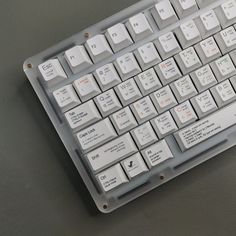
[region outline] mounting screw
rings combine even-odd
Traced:
[[[28,63],[27,66],[28,69],[32,69],[33,65],[30,63]]]
[[[160,175],[160,179],[163,180],[165,179],[165,176],[164,175]]]
[[[84,32],[84,37],[87,38],[91,37],[90,36],[90,35],[87,31],[85,34]]]

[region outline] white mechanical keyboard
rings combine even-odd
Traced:
[[[89,28],[29,59],[24,64],[24,70],[92,196],[98,208],[103,212],[110,212],[212,157],[236,144],[236,0],[144,0]]]

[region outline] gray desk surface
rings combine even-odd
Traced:
[[[7,236],[54,236],[95,235],[100,236],[133,235],[178,236],[230,236],[236,235],[236,158],[235,154],[236,148],[230,150],[129,204],[109,215],[105,215],[98,213],[86,189],[55,132],[31,87],[23,74],[22,65],[24,59],[46,48],[96,22],[135,2],[135,0],[66,0],[43,0],[37,1],[23,0],[19,1],[15,0],[2,1],[0,9],[0,104],[1,111],[0,123],[0,236]]]

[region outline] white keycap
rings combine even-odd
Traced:
[[[236,118],[235,120],[236,112],[236,102],[235,102],[230,105],[226,107],[195,123],[190,126],[189,126],[175,134],[175,137],[182,151],[184,151],[191,148],[208,139],[230,127],[236,124]]]
[[[236,70],[234,65],[229,55],[228,54],[224,56],[211,63],[211,67],[216,77],[219,82],[231,77],[236,74]]]
[[[214,0],[196,0],[197,3],[200,8],[204,8],[214,2],[216,1]]]
[[[140,153],[137,153],[121,162],[122,165],[127,175],[128,175],[129,179],[131,179],[143,173],[148,171],[148,169]]]
[[[184,49],[195,44],[201,40],[201,36],[199,31],[194,21],[192,20],[188,20],[190,21],[185,22],[180,25],[180,27],[175,30],[176,35],[180,42],[183,49]]]
[[[115,89],[117,94],[123,105],[124,106],[125,106],[137,100],[142,97],[141,93],[138,88],[133,78],[132,78],[118,85]]]
[[[74,47],[70,49],[65,52],[65,57],[68,64],[74,74],[75,74],[87,68],[93,64],[86,51],[84,47],[85,46],[74,46]]]
[[[135,77],[135,81],[137,82],[138,86],[141,91],[143,95],[146,95],[157,90],[158,89],[162,87],[162,86],[159,79],[156,74],[153,68],[147,70],[142,73],[141,73]]]
[[[158,139],[152,127],[149,122],[143,124],[131,131],[131,133],[139,149],[142,149],[152,144],[158,140]]]
[[[201,118],[204,116],[208,115],[208,114],[213,112],[213,111],[217,110],[217,106],[209,90],[206,91],[191,99],[191,102],[194,108],[197,113],[198,117]]]
[[[198,8],[197,4],[195,0],[171,0],[171,2],[179,17],[180,18],[186,17],[187,16],[197,11],[198,11]]]
[[[112,113],[111,119],[115,127],[117,132],[119,135],[127,132],[137,126],[137,123],[129,107],[127,107],[123,109],[113,114]]]
[[[149,168],[152,168],[156,166],[169,159],[173,159],[173,155],[165,140],[162,140],[155,144],[154,144],[151,146],[142,151],[142,154]]]
[[[202,14],[196,19],[196,23],[203,39],[207,38],[212,35],[216,33],[221,30],[220,22],[219,21],[214,11],[215,10],[210,10],[206,12],[205,12]]]
[[[99,171],[104,168],[105,168],[110,165],[135,153],[138,151],[134,143],[134,142],[129,133],[126,134],[102,146],[87,154],[87,158],[94,172],[95,171]]]
[[[100,93],[102,93],[101,92],[92,74],[88,74],[76,80],[75,80],[73,84],[79,96],[82,101],[86,101],[94,97]]]
[[[152,94],[151,95],[152,100],[158,112],[158,113],[162,113],[168,110],[178,104],[169,86],[167,86],[158,90]]]
[[[173,58],[170,58],[162,62],[155,67],[155,69],[163,85],[165,85],[181,77],[182,74],[181,73]]]
[[[145,70],[155,65],[161,61],[160,57],[153,43],[151,42],[140,47],[135,51],[135,55],[139,63],[139,64],[143,70]]]
[[[97,175],[98,182],[99,182],[102,188],[105,192],[107,192],[127,182],[128,182],[128,180],[120,164],[116,164],[116,165],[104,171]]]
[[[146,122],[148,120],[149,120],[157,115],[156,109],[151,101],[151,100],[148,96],[139,100],[131,105],[131,108],[139,124]]]
[[[230,78],[230,81],[232,85],[236,92],[236,76],[232,76],[234,77]]]
[[[236,50],[232,50],[234,51],[230,52],[230,56],[235,66],[236,64]]]
[[[213,37],[208,37],[210,38],[205,39],[195,46],[195,49],[203,64],[206,64],[220,57],[221,55],[221,53]]]
[[[113,89],[111,89],[101,94],[95,98],[95,102],[99,109],[103,117],[105,117],[118,110],[122,107]]]
[[[97,35],[93,37],[89,39],[88,39],[85,45],[94,63],[96,63],[107,58],[113,54],[113,53],[104,35]]]
[[[106,142],[111,140],[117,136],[117,135],[109,119],[107,118],[83,130],[76,134],[76,136],[79,142],[81,149],[85,152],[89,151],[105,143]]]
[[[152,124],[157,134],[160,139],[165,137],[174,132],[178,129],[169,111],[165,113],[164,113],[156,118],[152,120]]]
[[[133,42],[124,24],[120,23],[117,24],[109,28],[106,33],[106,36],[114,52],[117,52],[127,47],[133,43]]]
[[[101,117],[93,101],[91,100],[87,102],[65,113],[65,116],[70,126],[74,131],[78,131],[91,125],[97,121],[101,119]]]
[[[38,68],[44,80],[47,84],[48,86],[52,86],[56,83],[67,78],[67,76],[64,71],[58,59],[51,59],[39,65]]]
[[[236,23],[236,1],[234,0],[231,0],[227,1],[217,8],[216,7],[216,12],[219,19],[223,28],[225,28],[235,23]]]
[[[193,47],[191,47],[189,48],[184,50],[175,56],[175,58],[183,74],[187,74],[192,71],[199,68],[202,64],[200,60]]]
[[[177,99],[179,103],[180,103],[192,97],[197,94],[197,92],[189,76],[189,75],[186,76],[176,81],[171,84],[172,91],[174,92],[175,96]]]
[[[191,73],[191,77],[194,83],[197,88],[198,91],[201,92],[211,87],[217,83],[217,81],[209,65],[205,65],[207,66],[202,67],[199,69]]]
[[[197,120],[197,117],[189,101],[187,101],[177,106],[171,110],[173,116],[179,128],[181,128]]]
[[[72,85],[67,85],[53,92],[53,95],[56,101],[62,112],[63,112],[67,111],[80,104],[81,103],[77,95],[76,94],[74,89]]]
[[[236,99],[236,95],[234,90],[232,86],[229,81],[230,80],[226,80],[212,88],[211,91],[218,106],[221,107],[235,100]]]
[[[121,82],[120,78],[118,74],[113,65],[114,64],[110,64],[112,63],[105,65],[97,69],[94,74],[96,78],[99,85],[103,91],[107,90],[113,87]]]
[[[235,49],[236,49],[236,32],[233,26],[230,27],[222,31],[216,35],[215,36],[217,42],[220,48],[222,53],[225,54]]]
[[[178,19],[172,6],[169,0],[163,0],[159,2],[155,5],[155,6],[151,11],[154,18],[159,28],[162,29],[173,23],[177,21]]]
[[[123,81],[134,76],[140,73],[141,71],[141,70],[133,54],[132,53],[128,53],[116,59],[115,64],[116,67]]]
[[[147,37],[153,33],[153,31],[146,17],[143,13],[140,13],[130,18],[126,24],[127,27],[131,35],[134,40],[134,41],[138,41]]]
[[[154,42],[157,47],[160,54],[163,60],[164,60],[172,56],[173,56],[181,51],[181,49],[178,42],[177,41],[173,33],[171,32],[169,32],[161,36],[156,40]]]

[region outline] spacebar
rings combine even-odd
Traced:
[[[175,133],[174,135],[182,151],[184,151],[191,148],[196,145],[213,136],[226,129],[236,124],[236,102],[234,102],[234,103],[222,109],[203,119],[185,128],[180,131]]]

